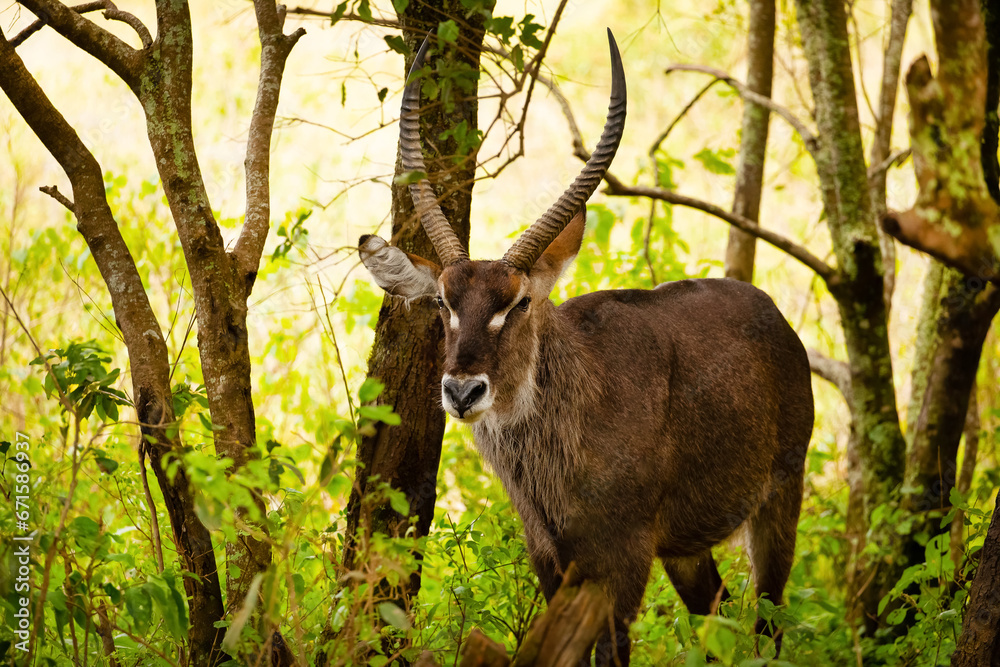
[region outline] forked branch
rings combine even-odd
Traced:
[[[733,88],[743,99],[768,109],[784,119],[800,136],[808,152],[815,157],[818,141],[816,135],[806,126],[804,122],[787,108],[777,103],[769,97],[761,95],[750,90],[747,86],[724,71],[705,66],[688,64],[676,64],[667,68],[666,74],[676,71],[698,72],[709,75]]]
[[[41,22],[51,26],[68,40],[106,65],[125,81],[133,90],[137,88],[142,61],[142,52],[133,48],[113,34],[81,15],[79,11],[55,0],[21,0],[20,3],[36,15]],[[83,11],[92,11],[96,9],[89,3],[79,8]],[[101,2],[101,8],[107,8],[108,3]]]
[[[304,28],[299,28],[289,35],[283,33],[286,11],[284,5],[276,5],[273,0],[254,0],[261,48],[261,60],[257,96],[251,120],[245,159],[247,203],[244,226],[233,250],[239,269],[247,284],[246,289],[248,295],[254,282],[269,229],[270,204],[269,193],[270,146],[285,63],[293,47],[305,33]]]
[[[652,186],[633,186],[627,185],[609,171],[605,175],[604,179],[607,186],[605,193],[614,196],[641,197],[696,209],[718,218],[778,248],[810,268],[830,286],[834,285],[838,279],[837,271],[804,247],[776,232],[760,227],[755,221],[722,208],[711,203],[686,196],[664,188]],[[560,105],[571,133],[575,156],[585,162],[590,159],[590,153],[586,148],[571,107],[566,99],[555,86],[549,86]]]
[[[996,109],[988,109],[986,96],[988,72],[985,22],[979,0],[932,0],[937,51],[940,63],[936,76],[932,74],[928,59],[924,55],[912,64],[905,80],[912,111],[910,133],[920,191],[913,207],[902,213],[888,213],[883,218],[883,228],[902,242],[927,253],[971,276],[1000,283],[1000,208],[989,192],[983,170],[981,141],[984,134],[986,112],[995,113]]]
[[[46,21],[39,18],[30,24],[15,36],[9,40],[10,45],[15,48],[23,43],[31,36],[39,31],[46,25]],[[73,6],[71,9],[77,13],[82,14],[100,10],[106,7],[104,0],[98,0],[93,2],[89,2]]]

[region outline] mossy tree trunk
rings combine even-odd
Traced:
[[[226,249],[208,197],[195,150],[191,119],[192,71],[192,27],[188,3],[183,0],[157,0],[155,37],[136,17],[109,4],[104,17],[129,24],[143,45],[137,50],[57,0],[25,0],[22,4],[60,34],[114,71],[138,97],[146,115],[147,133],[190,274],[198,329],[198,342],[218,455],[231,458],[238,468],[254,456],[255,426],[251,387],[247,307],[269,227],[269,161],[270,141],[285,60],[303,31],[283,35],[284,9],[271,0],[257,0],[254,4],[262,50],[258,95],[251,121],[247,151],[247,207],[245,223],[232,253]],[[172,401],[166,345],[131,256],[108,206],[100,166],[24,67],[10,44],[0,35],[0,86],[69,176],[75,201],[70,201],[53,188],[45,190],[72,210],[111,294],[116,319],[128,350],[133,379],[134,401],[143,438],[142,449],[147,453],[163,494],[184,570],[191,575],[183,577],[190,608],[189,664],[214,665],[225,659],[220,647],[223,632],[215,625],[225,617],[212,538],[195,513],[195,494],[182,467],[174,476],[166,474],[165,455],[183,456],[185,449],[178,435]],[[271,560],[265,525],[226,547],[231,571],[241,573],[226,580],[229,608],[242,607],[253,577],[266,571]]]
[[[443,333],[437,307],[428,299],[406,304],[387,295],[381,306],[367,376],[380,379],[386,387],[378,402],[392,405],[404,425],[395,427],[380,423],[359,445],[357,457],[361,465],[349,500],[344,565],[350,569],[357,566],[357,558],[369,536],[376,532],[392,536],[402,536],[412,523],[418,536],[427,535],[433,518],[445,415],[440,406],[440,350]],[[467,248],[470,234],[470,212],[478,146],[463,153],[454,136],[442,141],[441,134],[464,122],[471,136],[477,131],[479,62],[483,39],[483,16],[476,14],[468,15],[460,0],[441,0],[424,3],[411,2],[398,16],[410,54],[405,58],[404,73],[409,69],[414,54],[427,33],[449,18],[457,23],[461,31],[455,45],[436,57],[445,59],[441,71],[452,72],[451,95],[432,101],[422,98],[421,135],[429,177],[439,197],[442,210]],[[395,245],[412,254],[438,262],[435,252],[417,217],[406,185],[392,186],[392,238]],[[399,514],[386,502],[370,502],[365,498],[377,489],[373,477],[404,493],[409,503],[409,516]],[[419,590],[419,573],[415,573],[399,599],[403,603]],[[397,154],[396,174],[403,170]]]
[[[904,471],[905,445],[897,413],[888,336],[883,260],[870,194],[860,128],[844,2],[840,0],[796,0],[798,20],[809,65],[810,83],[815,104],[818,141],[814,154],[821,187],[822,199],[838,265],[837,280],[828,282],[839,309],[846,344],[851,378],[850,405],[862,487],[862,508],[851,515],[865,525],[848,527],[848,533],[866,536],[877,545],[879,555],[862,559],[860,539],[852,545],[853,564],[848,577],[848,599],[857,602],[855,613],[863,616],[873,628],[879,600],[896,580],[900,563],[890,525],[873,525],[871,520],[876,507],[897,504]]]

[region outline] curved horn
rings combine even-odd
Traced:
[[[409,191],[424,228],[443,265],[446,266],[468,260],[468,255],[437,202],[437,197],[425,176],[421,181],[409,184]],[[423,66],[431,35],[429,34],[423,42],[412,64],[408,77],[408,82],[404,90],[400,120],[400,151],[403,169],[409,171],[427,172],[420,145],[419,126],[419,100],[420,82],[414,79],[414,74]]]
[[[626,83],[620,54],[614,37],[608,28],[608,35],[612,68],[612,91],[606,123],[598,144],[581,172],[572,184],[546,212],[522,234],[501,260],[515,268],[525,272],[529,271],[537,259],[583,206],[599,185],[610,166],[617,150],[623,133],[626,113]]]

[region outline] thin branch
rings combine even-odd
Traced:
[[[868,171],[868,185],[875,219],[880,220],[886,211],[886,171],[898,160],[906,159],[900,153],[891,154],[891,138],[900,72],[902,51],[909,18],[912,11],[912,0],[892,0],[890,35],[884,51],[882,78],[878,110],[873,113],[876,123],[875,134],[870,151],[869,163],[873,165]],[[896,248],[891,237],[879,225],[878,232],[883,260],[884,285],[883,293],[887,310],[891,309],[896,280]]]
[[[867,175],[870,181],[875,178],[884,173],[897,164],[901,164],[907,160],[911,155],[911,148],[897,150],[887,157],[881,162],[868,168]]]
[[[139,37],[144,49],[153,45],[153,39],[147,27],[134,15],[126,11],[121,10],[110,0],[105,0],[107,8],[103,15],[109,20],[113,20],[122,22],[132,27]]]
[[[851,391],[851,373],[849,363],[832,359],[813,349],[807,349],[811,372],[835,385],[846,400],[850,401]]]
[[[818,145],[818,137],[794,114],[787,108],[777,103],[772,99],[749,90],[744,84],[722,70],[705,66],[686,64],[678,64],[667,67],[666,74],[676,71],[686,71],[703,73],[714,77],[730,86],[745,100],[766,108],[783,118],[801,137],[807,149],[814,158]]]
[[[20,4],[27,8],[46,24],[51,26],[65,38],[109,67],[133,89],[137,88],[143,53],[133,48],[113,34],[89,20],[73,9],[56,0],[20,0]]]
[[[150,530],[159,572],[162,573],[165,567],[156,506],[153,499],[150,488],[146,468],[146,446],[139,446],[139,465],[142,484],[147,505],[150,515]]]
[[[835,285],[839,280],[837,271],[804,247],[777,233],[759,226],[755,221],[724,209],[708,202],[689,197],[661,187],[631,186],[625,184],[609,171],[605,176],[607,187],[604,193],[615,196],[644,197],[696,209],[718,218],[766,242],[783,251],[807,266],[823,279],[829,287]],[[553,93],[559,102],[572,135],[575,156],[584,162],[590,159],[590,153],[586,148],[568,100],[552,86]]]
[[[51,197],[61,204],[72,213],[75,212],[75,207],[74,203],[59,191],[57,186],[42,186],[38,189]]]
[[[397,20],[380,18],[373,16],[371,20],[365,19],[358,15],[354,14],[345,14],[336,19],[339,21],[349,21],[362,22],[366,24],[403,30],[406,29]],[[295,7],[287,9],[288,14],[307,16],[332,20],[335,15],[334,13],[305,7]]]
[[[811,269],[830,286],[836,285],[839,281],[838,275],[835,269],[813,254],[808,249],[777,233],[761,227],[754,221],[726,210],[713,204],[677,193],[660,187],[634,186],[627,186],[610,172],[604,177],[608,185],[604,193],[614,196],[646,197],[699,210],[722,220],[770,244],[796,259]]]
[[[885,50],[878,112],[876,116],[876,129],[871,151],[872,163],[880,163],[888,157],[891,144],[891,134],[901,66],[901,57],[909,17],[912,10],[912,0],[893,0],[889,40]]]
[[[301,27],[289,35],[284,35],[285,8],[271,0],[255,0],[254,5],[258,23],[259,38],[262,46],[257,98],[251,119],[245,160],[247,203],[244,226],[232,252],[246,283],[246,291],[249,295],[258,270],[269,227],[270,203],[269,174],[271,141],[285,63],[294,45],[306,32]]]
[[[648,152],[651,158],[670,134],[676,126],[687,114],[693,107],[720,79],[713,79],[700,90],[674,118],[664,131],[662,132],[652,144]]]
[[[41,19],[37,19],[10,40],[9,41],[11,46],[15,48],[23,43],[34,34],[42,29],[47,23]],[[78,5],[72,7],[72,10],[80,14],[96,11],[106,8],[103,0],[85,3]]]

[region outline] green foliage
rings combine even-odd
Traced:
[[[64,349],[57,349],[44,356],[36,357],[30,364],[46,367],[47,371],[44,375],[43,386],[47,396],[63,396],[81,420],[87,419],[95,409],[101,420],[118,421],[119,406],[130,405],[126,394],[112,386],[119,380],[120,369],[108,370],[106,366],[112,358],[93,340],[85,342],[72,342]]]
[[[274,622],[301,658],[310,664],[324,650],[335,665],[380,665],[430,649],[441,664],[453,664],[470,629],[477,626],[515,653],[544,603],[527,557],[520,522],[496,479],[485,469],[464,427],[446,433],[437,488],[437,510],[428,537],[348,534],[346,503],[357,473],[357,444],[378,423],[405,427],[389,405],[380,402],[382,383],[364,378],[364,362],[384,295],[367,280],[329,279],[324,273],[346,256],[355,265],[354,238],[329,243],[324,226],[355,211],[291,207],[275,226],[251,301],[253,386],[258,425],[256,458],[238,472],[213,452],[213,426],[199,360],[190,279],[157,179],[106,174],[106,192],[168,341],[175,422],[167,429],[184,447],[166,460],[172,475],[185,474],[193,486],[198,516],[211,530],[223,582],[242,573],[225,566],[224,548],[246,536],[248,518],[266,525],[273,544],[273,566],[255,581],[252,605],[235,604],[220,625],[236,665],[254,664],[264,640],[250,615]],[[17,430],[30,436],[33,509],[32,605],[45,593],[37,664],[108,664],[97,629],[103,612],[110,621],[119,664],[174,665],[182,654],[191,616],[163,495],[151,475],[148,499],[137,452],[139,437],[130,398],[129,368],[104,284],[71,219],[61,212],[11,237],[5,264],[21,287],[17,302],[46,353],[40,356],[6,318],[7,337],[0,341],[0,392],[4,396],[0,450],[0,490],[10,498],[22,463],[10,441]],[[783,664],[855,665],[859,652],[866,664],[945,665],[954,646],[977,551],[982,547],[999,475],[990,467],[979,471],[972,492],[951,498],[964,513],[964,553],[953,554],[947,538],[924,536],[926,562],[908,569],[882,603],[895,627],[879,638],[855,634],[847,624],[844,456],[830,430],[818,430],[809,453],[805,501],[799,525],[796,557],[783,605],[755,599],[747,559],[738,546],[720,546],[715,555],[732,597],[709,619],[689,614],[658,564],[632,633],[635,665],[760,665],[774,655],[771,643],[752,634],[757,612],[784,631]],[[662,281],[704,276],[719,263],[700,261],[684,218],[668,205],[617,201],[589,206],[584,245],[568,279],[555,288],[557,302],[596,289],[650,287]],[[699,136],[697,146],[656,151],[639,176],[666,189],[682,188],[704,172],[730,183],[735,153]],[[535,16],[494,16],[492,1],[461,0],[468,16],[482,16],[488,36],[511,53],[509,68],[521,73],[542,45],[546,30]],[[426,95],[454,105],[480,73],[453,58],[462,42],[457,20],[440,23],[434,47],[448,55],[423,72]],[[0,620],[7,628],[16,607],[10,539],[0,549]],[[461,122],[439,136],[458,160],[478,148],[484,136]],[[377,479],[363,504],[408,513],[409,499]],[[904,531],[910,517],[896,505],[875,510],[876,526]],[[374,23],[379,9],[366,0],[339,3],[334,21],[350,13]],[[420,567],[422,588],[408,606],[399,594]],[[389,34],[376,48],[409,55],[404,39]],[[17,533],[12,508],[0,513],[0,529],[6,537]],[[709,36],[709,51],[726,54],[722,30]],[[354,564],[342,560],[347,539],[359,542]],[[158,563],[152,518],[157,519],[165,566]],[[399,87],[396,81],[376,87],[379,103]],[[239,225],[238,217],[221,221],[227,234]],[[9,659],[12,649],[0,639],[0,661]],[[404,11],[411,0],[392,0],[393,10]],[[396,181],[403,184],[424,176],[413,171]],[[0,187],[0,206],[9,207],[9,193]],[[690,171],[676,154],[698,161]]]

